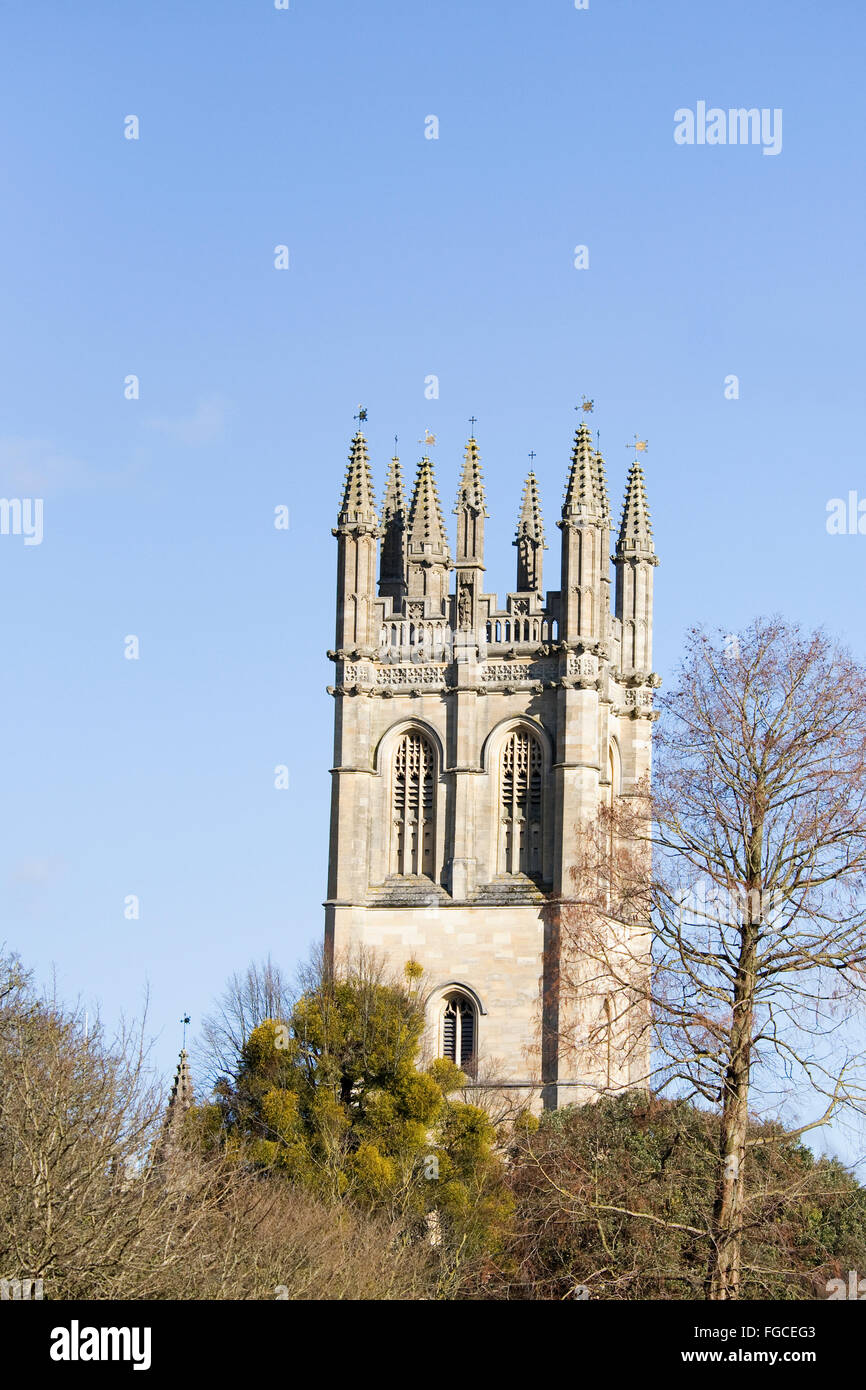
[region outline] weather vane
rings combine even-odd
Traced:
[[[579,409],[587,413],[592,413],[594,406],[594,400],[590,399],[583,395],[581,405],[575,407],[575,411]]]
[[[360,422],[358,423],[363,423],[367,421],[368,415],[367,409],[360,405],[358,407],[358,413],[352,417]]]
[[[436,436],[427,429],[425,427],[425,437],[417,442],[429,445],[436,445]]]
[[[190,1016],[186,1013],[181,1020],[183,1027],[183,1047],[186,1051],[186,1033],[187,1027],[190,1023]]]
[[[633,441],[625,446],[628,449],[633,449],[635,453],[635,462],[637,459],[637,454],[648,450],[648,440],[640,440],[636,433]]]

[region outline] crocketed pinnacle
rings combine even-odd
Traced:
[[[402,471],[400,461],[397,456],[393,456],[390,461],[382,507],[382,521],[385,526],[396,517],[405,513],[406,509]]]
[[[632,463],[627,480],[622,517],[616,549],[618,554],[638,552],[654,553],[651,521],[645,486],[644,474],[639,461],[635,459]]]
[[[544,545],[544,529],[536,476],[532,470],[527,476],[524,488],[514,544],[518,544],[522,538]]]
[[[371,473],[365,437],[359,430],[353,438],[351,446],[342,502],[339,518],[340,523],[361,522],[373,524],[377,521]]]
[[[582,420],[575,434],[569,474],[562,511],[563,521],[600,521],[604,518],[606,488],[602,488],[602,479],[599,472],[598,456],[593,444],[591,433],[586,422]]]
[[[409,541],[412,548],[429,546],[434,553],[449,555],[445,526],[435,482],[432,462],[426,455],[419,463],[415,484],[409,511]]]
[[[188,1055],[185,1049],[180,1052],[179,1062],[172,1087],[165,1118],[165,1130],[174,1131],[181,1123],[186,1113],[193,1104],[193,1086],[189,1068]]]
[[[596,451],[596,494],[601,510],[603,520],[612,525],[606,474],[603,456],[600,451]]]
[[[487,516],[480,456],[475,438],[473,436],[468,439],[464,456],[464,466],[454,512],[458,512],[463,507],[468,507]]]

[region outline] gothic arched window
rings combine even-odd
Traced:
[[[402,736],[396,746],[394,757],[392,793],[392,834],[391,873],[398,875],[434,875],[435,829],[435,755],[432,745],[421,733],[412,730]]]
[[[542,750],[539,741],[527,729],[517,729],[508,735],[501,753],[501,791],[500,872],[514,874],[519,872],[538,877],[542,874],[542,795],[543,765]]]
[[[441,1055],[454,1063],[463,1070],[470,1072],[474,1067],[476,1052],[476,1009],[471,1000],[463,993],[453,993],[444,1000],[441,1029]]]

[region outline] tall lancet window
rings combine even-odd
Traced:
[[[400,739],[395,750],[393,780],[391,873],[399,875],[424,875],[434,877],[435,820],[435,753],[429,741],[417,731],[410,731]]]
[[[473,1004],[465,995],[456,993],[445,999],[442,1017],[442,1030],[441,1055],[454,1063],[463,1070],[471,1074],[474,1067],[476,1046],[476,1012]]]
[[[543,770],[542,750],[539,741],[526,729],[517,729],[506,738],[501,757],[501,794],[500,871],[513,874],[521,872],[538,878],[542,872],[542,792]]]

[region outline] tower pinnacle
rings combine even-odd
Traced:
[[[188,1054],[185,1048],[179,1053],[179,1060],[164,1119],[161,1133],[154,1150],[155,1158],[161,1161],[170,1160],[176,1152],[181,1138],[184,1119],[194,1102],[192,1081],[189,1068]]]
[[[517,548],[517,591],[522,592],[530,591],[540,593],[542,588],[542,553],[545,548],[543,521],[536,477],[531,469],[525,482],[514,544]]]
[[[455,510],[459,514],[461,508],[468,507],[487,515],[485,504],[485,495],[481,470],[481,462],[476,439],[472,435],[467,442],[464,457],[464,464]]]
[[[380,597],[392,596],[398,603],[406,593],[406,549],[405,542],[406,520],[406,506],[400,461],[395,453],[390,462],[382,508],[382,539],[379,590]]]
[[[359,429],[352,439],[341,507],[338,519],[338,525],[348,525],[358,523],[377,525],[377,521],[371,474],[366,441],[364,436]]]
[[[654,551],[650,513],[646,494],[644,474],[640,462],[635,457],[628,475],[621,522],[616,548],[617,555],[653,555]]]
[[[562,511],[563,520],[577,522],[602,519],[605,511],[606,490],[603,469],[599,470],[599,456],[593,445],[592,436],[586,421],[581,421],[575,434],[572,451],[570,468]]]
[[[654,550],[651,523],[641,463],[635,457],[628,475],[621,523],[614,556],[616,572],[616,615],[621,624],[622,670],[647,674],[652,666],[653,569],[658,563]]]
[[[369,649],[376,640],[376,619],[373,606],[376,594],[376,562],[379,532],[366,440],[360,428],[352,438],[341,506],[333,533],[338,543],[337,612],[335,646],[336,650]]]
[[[431,459],[426,454],[419,463],[409,510],[409,531],[410,549],[414,552],[443,556],[450,561],[446,532]]]
[[[452,566],[443,517],[430,458],[426,454],[420,462],[409,507],[407,563],[408,599],[426,600],[426,612],[430,615],[444,615],[448,598],[448,575]]]

